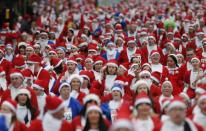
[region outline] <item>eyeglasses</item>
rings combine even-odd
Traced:
[[[141,76],[141,78],[150,78],[150,76]]]

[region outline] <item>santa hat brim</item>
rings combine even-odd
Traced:
[[[1,104],[8,107],[12,110],[12,111],[16,113],[16,109],[12,104],[7,101],[5,101]]]

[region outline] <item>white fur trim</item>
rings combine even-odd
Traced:
[[[11,76],[9,77],[19,76],[23,78],[23,75],[20,73],[13,73],[9,75]]]
[[[107,63],[107,66],[111,66],[118,67],[118,65],[114,63]]]
[[[72,60],[67,60],[66,64],[67,63],[73,63],[77,65],[77,62]]]
[[[159,55],[161,54],[159,52],[155,52],[150,55],[151,56],[152,56],[156,54],[160,54]]]
[[[206,99],[206,95],[204,95],[200,96],[200,98],[198,100],[198,105],[202,100]]]
[[[141,80],[137,81],[132,87],[132,90],[136,92],[136,91],[138,87],[139,86],[143,84],[145,84],[149,89],[149,86],[147,82],[143,80]]]
[[[196,94],[197,93],[203,94],[202,93],[206,92],[204,89],[197,87],[195,90]]]
[[[175,102],[171,102],[168,107],[168,110],[170,110],[175,107],[180,107],[186,109],[186,105],[182,102],[178,101],[173,101]]]
[[[90,49],[87,51],[92,51],[96,52],[98,51],[94,49]]]
[[[114,87],[116,86],[112,87],[112,90],[110,91],[119,91],[122,95],[123,97],[124,93],[123,89],[121,89],[118,87]]]
[[[16,108],[10,103],[7,101],[5,101],[1,104],[8,107],[13,111],[16,112]]]
[[[15,97],[16,97],[21,94],[25,94],[28,95],[29,99],[31,99],[31,94],[29,90],[22,88],[21,90],[20,88],[17,92],[17,93]]]
[[[172,83],[169,81],[167,80],[163,82],[162,85],[163,86],[165,84],[169,84],[173,89]]]
[[[156,77],[152,76],[151,75],[151,79],[157,82],[158,84],[160,82]]]
[[[32,87],[35,88],[42,90],[44,90],[44,88],[36,84],[33,84]]]
[[[92,100],[96,101],[98,104],[99,106],[100,104],[100,100],[98,96],[94,94],[88,94],[88,95],[84,97],[83,102],[85,105],[88,101]]]
[[[170,104],[170,100],[165,101],[162,105],[161,108],[162,112],[164,108]]]
[[[77,46],[81,47],[85,45],[86,46],[88,46],[88,43],[86,42],[82,42],[84,43],[81,43]]]
[[[26,62],[28,63],[35,64],[40,62],[28,61]]]
[[[58,65],[54,66],[54,68],[58,67],[63,61],[64,60],[60,60],[57,64]]]
[[[142,99],[137,99],[135,102],[135,106],[140,105],[138,104],[146,103],[151,104],[151,100],[148,98],[140,98]]]
[[[128,128],[129,130],[133,130],[133,126],[129,120],[125,119],[119,119],[115,121],[112,127],[112,130],[116,130],[120,128]]]
[[[204,32],[199,32],[197,33],[195,34],[197,35],[204,35]]]
[[[84,78],[88,79],[90,82],[90,78],[86,75],[79,75],[82,76]]]
[[[92,64],[94,65],[99,63],[103,63],[103,61],[99,60],[97,61],[96,61]]]
[[[61,84],[58,91],[59,91],[60,94],[60,92],[62,88],[62,87],[67,86],[71,89],[71,87],[69,83],[65,82]]]
[[[131,43],[135,43],[135,40],[130,40],[126,43],[128,44]]]
[[[82,85],[83,81],[83,77],[77,74],[72,74],[67,81],[71,86],[71,81],[76,78],[79,79],[79,80]]]
[[[48,110],[47,112],[51,114],[58,112],[59,110],[65,107],[66,107],[66,103],[64,102],[63,102],[54,110]]]
[[[126,86],[128,85],[128,82],[126,82],[119,80],[115,80],[114,83],[119,84]]]
[[[97,111],[102,114],[102,111],[100,107],[93,105],[91,107],[90,105],[86,111],[86,117],[90,111]]]
[[[144,70],[140,72],[139,75],[140,76],[144,75],[145,74],[149,75],[151,78],[151,73],[149,71],[145,70]]]
[[[124,69],[126,72],[127,70],[127,68],[126,68],[122,65],[119,66]]]
[[[193,60],[198,60],[196,61],[200,62],[200,59],[199,59],[195,57],[191,59],[191,63]]]
[[[149,38],[154,39],[156,40],[157,39],[153,36],[148,36],[148,40]]]

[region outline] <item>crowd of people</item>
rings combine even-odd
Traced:
[[[141,1],[131,0],[123,1],[111,6],[96,6],[92,0],[84,0],[80,2],[69,2],[66,0],[52,0],[42,1],[32,3],[33,15],[19,16],[18,21],[13,25],[7,22],[4,23],[0,35],[0,131],[7,131],[122,131],[206,131],[206,125],[206,8],[206,4],[204,0],[148,0]],[[31,25],[28,32],[22,31],[22,27],[28,18]]]

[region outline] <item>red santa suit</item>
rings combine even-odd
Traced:
[[[13,67],[12,63],[7,60],[4,58],[3,57],[0,61],[0,66],[3,67],[3,68],[6,73],[6,77],[8,82],[10,81],[9,77],[9,73],[10,71]],[[1,48],[0,50],[1,52]]]
[[[64,102],[59,98],[55,96],[56,97],[48,96],[47,95],[46,102],[46,107],[47,111],[42,120],[37,120],[39,119],[34,120],[31,124],[29,130],[34,131],[65,131],[69,129],[72,131],[72,128],[70,124],[65,120],[54,118],[53,113],[55,113],[59,111],[64,108],[65,108]]]

